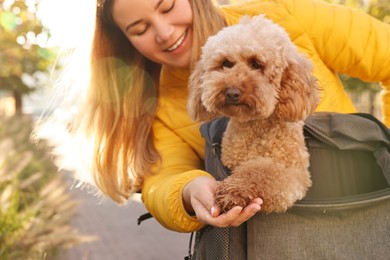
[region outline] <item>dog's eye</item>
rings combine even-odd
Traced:
[[[230,60],[224,60],[222,64],[222,67],[228,68],[232,68],[234,65],[234,63],[229,61]]]
[[[263,64],[258,61],[259,60],[253,59],[249,62],[249,65],[252,69],[257,70],[262,70],[264,68]]]

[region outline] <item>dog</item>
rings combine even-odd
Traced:
[[[303,131],[304,119],[314,111],[319,101],[319,92],[316,78],[312,74],[312,64],[303,54],[299,53],[284,29],[264,16],[260,15],[252,18],[244,16],[237,25],[226,27],[207,40],[201,51],[201,55],[190,76],[187,107],[190,117],[196,121],[207,121],[223,116],[230,119],[222,139],[222,163],[232,171],[231,175],[219,183],[215,196],[215,203],[223,214],[235,206],[245,207],[255,198],[261,198],[263,202],[261,211],[265,213],[284,212],[298,200],[302,200],[311,184],[309,169],[309,154],[305,145]]]

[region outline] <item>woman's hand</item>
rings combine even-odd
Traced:
[[[217,187],[218,186],[217,181],[209,177],[198,177],[187,184],[183,190],[183,200],[185,208],[189,214],[195,213],[198,219],[202,223],[218,227],[235,227],[240,225],[249,219],[260,210],[263,202],[260,198],[255,198],[249,205],[244,208],[237,206],[233,208],[225,214],[220,214],[220,210],[214,205],[214,194]]]

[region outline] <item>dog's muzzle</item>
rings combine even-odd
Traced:
[[[241,90],[235,87],[230,87],[226,89],[225,94],[226,99],[228,103],[232,104],[236,104],[240,101],[241,95]]]

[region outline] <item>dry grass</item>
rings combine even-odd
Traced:
[[[80,235],[69,223],[77,208],[77,202],[70,196],[68,184],[59,172],[54,164],[47,145],[43,140],[35,143],[31,140],[32,120],[26,117],[13,117],[9,118],[0,118],[0,259],[54,259],[58,249],[93,240],[93,237]]]

